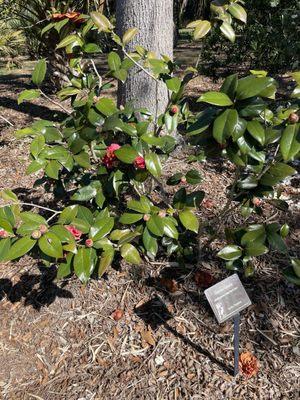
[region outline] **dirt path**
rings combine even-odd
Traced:
[[[202,399],[222,400],[261,399],[295,400],[299,398],[300,378],[300,339],[299,290],[288,284],[282,279],[280,271],[286,264],[286,259],[276,256],[262,256],[254,278],[244,282],[253,303],[243,314],[241,328],[241,349],[253,352],[260,361],[260,370],[257,377],[247,380],[241,377],[235,381],[231,376],[233,356],[232,337],[232,323],[217,324],[204,298],[203,290],[196,286],[193,275],[188,268],[182,269],[176,264],[169,264],[164,260],[138,267],[123,266],[121,270],[112,270],[104,280],[92,281],[85,289],[74,279],[56,283],[54,270],[39,269],[34,260],[26,257],[17,263],[0,264],[0,398],[6,400],[40,399],[49,400],[157,399],[161,400]],[[22,196],[37,196],[31,190],[34,178],[25,176],[28,143],[12,138],[13,128],[6,128],[1,121],[0,158],[0,188],[14,188]],[[29,84],[26,76],[0,82],[0,113],[13,122],[17,128],[25,127],[34,117],[57,118],[62,117],[51,105],[41,101],[18,108],[16,102],[17,93]],[[221,193],[231,177],[230,165],[199,166],[205,179],[199,187],[205,189],[212,202],[212,209],[203,209],[202,213],[214,213],[223,200]],[[218,280],[228,276],[221,264],[210,252],[201,266]],[[167,275],[178,281],[178,292],[171,294],[160,288],[158,277]],[[294,214],[291,223],[292,231],[291,244],[299,247],[299,214]],[[124,315],[118,323],[110,316],[116,308],[124,309]],[[186,168],[180,159],[174,161],[172,168]]]

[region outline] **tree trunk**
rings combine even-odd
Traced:
[[[154,51],[159,59],[163,53],[173,59],[173,0],[117,0],[116,16],[117,18],[117,32],[121,37],[127,29],[135,27],[139,29],[139,32],[129,44],[127,50],[133,51],[136,45],[140,45],[149,50]],[[168,93],[166,87],[163,83],[157,83],[137,67],[135,67],[130,70],[128,78],[124,84],[120,83],[118,91],[118,103],[123,105],[127,102],[133,100],[135,107],[146,107],[155,117],[164,112],[168,101]]]

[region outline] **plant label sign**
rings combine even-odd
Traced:
[[[241,282],[237,274],[234,274],[211,287],[205,290],[205,295],[219,323],[223,322],[238,314],[238,313],[246,308],[251,305],[251,301],[248,296],[246,291]]]

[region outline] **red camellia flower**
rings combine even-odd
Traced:
[[[8,237],[8,233],[4,230],[0,230],[0,238],[7,238]]]
[[[67,226],[64,227],[72,234],[75,239],[76,240],[80,240],[81,237],[83,233],[75,227],[71,225]]]
[[[119,144],[113,143],[111,145],[107,147],[105,156],[103,157],[102,161],[104,165],[108,168],[113,168],[116,164],[117,158],[114,152],[120,148],[121,147]]]
[[[259,364],[257,358],[249,352],[245,352],[240,355],[239,360],[239,367],[241,372],[245,377],[249,378],[257,374],[257,373],[259,369]]]
[[[138,156],[134,161],[134,164],[135,168],[140,169],[145,169],[146,167],[145,161],[143,157],[142,156]]]
[[[52,14],[51,19],[54,21],[59,21],[64,19],[67,18],[71,21],[75,23],[75,24],[79,24],[85,21],[84,18],[79,18],[80,15],[82,15],[78,12],[74,11],[75,12],[70,12],[62,14],[60,13],[56,13]]]
[[[179,109],[177,105],[173,105],[170,109],[170,113],[173,115],[178,113],[179,111]]]

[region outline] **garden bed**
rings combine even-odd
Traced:
[[[81,399],[212,399],[298,399],[300,379],[300,339],[299,290],[285,281],[281,273],[287,262],[284,256],[276,254],[260,257],[255,276],[244,283],[253,304],[241,315],[241,351],[249,350],[259,359],[260,367],[258,375],[248,380],[242,377],[232,378],[233,347],[231,322],[218,325],[204,297],[203,288],[196,284],[192,265],[183,269],[179,264],[161,259],[138,267],[115,266],[102,281],[93,280],[85,287],[73,278],[60,282],[55,282],[55,271],[42,269],[28,256],[16,263],[0,264],[0,313],[1,317],[0,340],[0,397],[4,399],[76,400]],[[12,134],[15,128],[6,126],[1,120],[0,155],[0,189],[11,188],[24,200],[44,204],[52,200],[39,189],[32,189],[35,177],[25,175],[29,141],[17,141]],[[29,76],[25,73],[17,76],[1,77],[0,114],[14,123],[16,129],[24,127],[35,118],[60,119],[64,116],[49,103],[39,100],[18,107],[16,100],[18,93],[29,85]],[[209,203],[202,207],[199,217],[213,217],[224,202],[224,189],[230,182],[232,172],[230,164],[218,160],[212,165],[192,165],[200,170],[204,179],[198,188],[206,191]],[[300,254],[299,234],[300,214],[296,206],[300,196],[299,183],[295,182],[286,191],[285,195],[291,198],[291,211],[288,218],[291,229],[289,243],[295,253]],[[228,275],[221,261],[215,257],[215,252],[203,253],[200,270],[209,272],[217,282]],[[197,78],[189,89],[192,96],[219,86],[208,78]],[[190,168],[184,164],[178,155],[170,162],[172,171]],[[162,283],[162,277],[173,279],[175,290],[168,291]],[[115,321],[112,314],[118,308],[125,313],[119,321]],[[213,242],[212,249],[219,248],[222,242]],[[270,215],[266,207],[266,219]],[[234,223],[231,216],[226,217]]]

